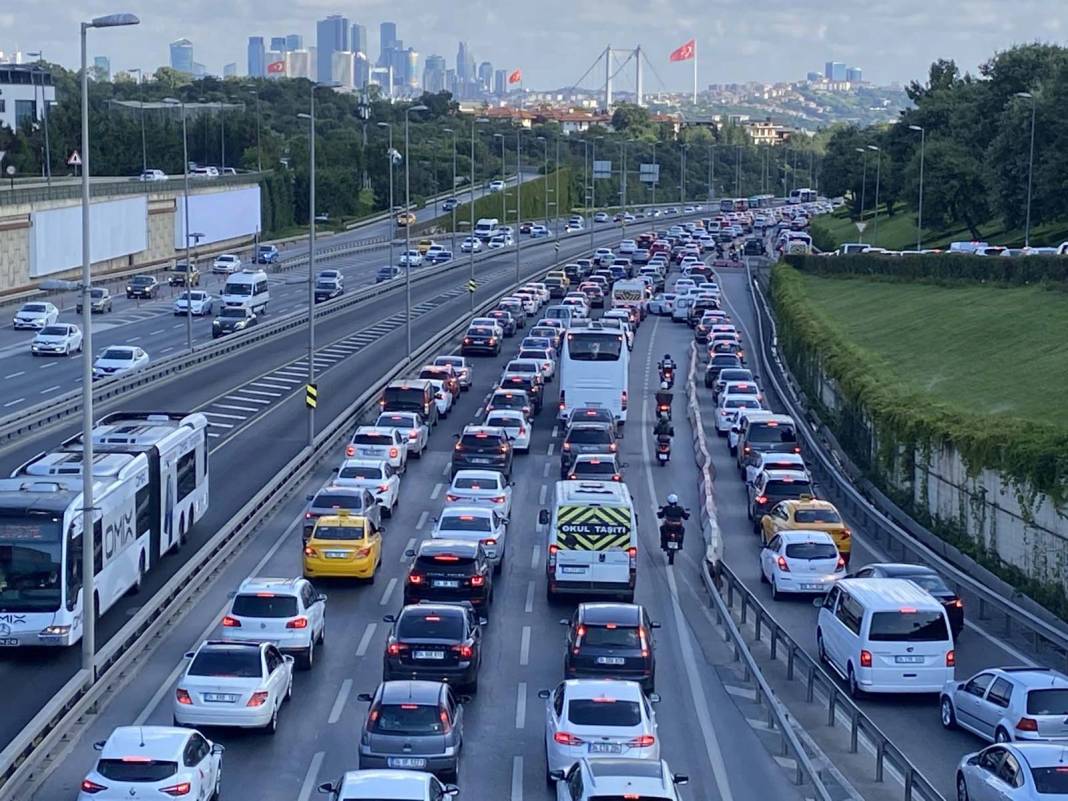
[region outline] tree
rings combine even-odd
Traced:
[[[924,194],[924,223],[945,228],[958,224],[964,225],[975,240],[983,238],[978,226],[989,218],[991,209],[981,156],[949,138],[933,138],[926,143]],[[905,186],[906,196],[916,198],[918,191],[918,165],[910,164]]]
[[[624,103],[619,105],[613,113],[611,125],[616,132],[629,134],[631,136],[640,135],[647,132],[652,127],[649,109],[632,104]]]

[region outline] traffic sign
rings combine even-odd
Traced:
[[[68,166],[82,166],[82,160],[80,154],[78,150],[74,150],[68,158],[66,162]]]
[[[856,221],[855,225],[859,233],[863,233],[866,227],[867,223],[860,221]]]
[[[475,280],[472,279],[467,282],[466,286],[469,293],[475,293],[477,288],[477,284]]]
[[[317,406],[317,401],[318,395],[317,384],[306,384],[306,406],[310,409],[315,409]]]

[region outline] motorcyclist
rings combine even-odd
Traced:
[[[653,433],[659,443],[665,439],[669,442],[674,435],[674,428],[669,418],[665,415],[660,415],[654,427]]]
[[[661,547],[664,551],[667,546],[667,540],[666,531],[669,524],[677,524],[681,530],[683,521],[689,519],[689,512],[679,504],[678,496],[673,493],[667,496],[666,504],[660,507],[657,513],[657,517],[665,522],[660,525],[661,543]],[[680,530],[680,545],[682,539]]]
[[[673,383],[674,374],[677,369],[677,365],[669,354],[665,353],[663,358],[658,364],[659,375],[662,382],[667,382],[667,373],[671,372],[671,380]]]
[[[658,411],[665,406],[669,417],[672,401],[672,393],[668,384],[666,381],[662,381],[658,390],[655,394],[655,399]]]

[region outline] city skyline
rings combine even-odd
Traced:
[[[696,38],[699,50],[698,85],[797,79],[828,61],[864,64],[865,79],[877,85],[922,78],[932,60],[953,57],[962,69],[974,72],[978,64],[1014,42],[1056,38],[1068,24],[1055,0],[1020,0],[1008,17],[994,0],[975,0],[935,8],[921,0],[901,0],[891,8],[873,9],[860,18],[843,0],[826,2],[818,12],[786,5],[770,17],[746,14],[750,7],[735,0],[719,0],[715,7],[722,13],[710,14],[695,0],[624,1],[610,18],[595,9],[568,8],[559,0],[547,0],[536,7],[502,9],[483,0],[473,0],[464,15],[403,0],[392,3],[369,0],[357,12],[322,0],[295,0],[283,8],[260,10],[253,21],[234,8],[194,0],[178,8],[155,0],[134,1],[129,9],[141,17],[142,34],[113,48],[107,35],[95,38],[91,54],[110,58],[113,73],[141,67],[149,74],[170,62],[167,44],[185,38],[193,42],[197,61],[209,73],[221,76],[224,63],[236,62],[244,74],[248,36],[264,36],[267,51],[273,38],[288,32],[304,39],[305,48],[314,46],[317,22],[335,13],[365,27],[371,65],[380,61],[379,23],[394,20],[403,28],[397,37],[421,56],[417,72],[420,83],[427,55],[441,55],[452,63],[458,41],[466,41],[478,58],[509,69],[522,68],[526,86],[542,88],[568,87],[582,75],[603,45],[644,47],[659,76],[649,75],[647,91],[686,89],[692,77],[689,66],[667,63],[667,53],[689,38]],[[113,10],[97,0],[75,11],[59,0],[41,0],[17,16],[0,14],[0,42],[5,52],[42,50],[47,58],[74,69],[78,19]],[[898,33],[892,40],[879,34],[891,22]],[[566,19],[570,24],[554,29],[545,20]],[[591,86],[598,80],[591,75],[582,85]],[[664,25],[665,14],[675,24]]]

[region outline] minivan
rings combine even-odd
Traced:
[[[266,273],[262,270],[254,270],[246,269],[241,272],[233,274],[227,279],[221,297],[224,306],[233,307],[247,307],[255,313],[265,313],[270,299],[269,286]]]
[[[758,452],[791,452],[800,453],[800,445],[798,440],[795,421],[789,415],[771,415],[757,419],[751,419],[741,432],[737,447],[737,463],[742,479],[746,478],[746,466],[755,463]]]
[[[955,651],[949,621],[942,604],[913,582],[906,579],[866,578],[839,580],[825,598],[813,601],[819,607],[816,636],[819,659],[847,681],[850,694],[854,697],[867,693],[940,693],[946,684],[954,679]]]
[[[390,382],[385,389],[379,401],[381,412],[414,412],[420,415],[424,422],[431,427],[438,423],[438,413],[435,399],[436,391],[430,379],[404,379]]]
[[[558,319],[562,321],[565,328],[570,328],[574,322],[574,310],[568,306],[564,305],[554,305],[548,307],[543,314],[543,319]]]

